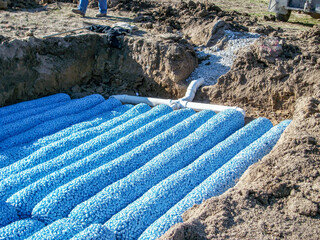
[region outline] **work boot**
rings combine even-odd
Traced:
[[[85,16],[85,12],[84,14],[81,10],[77,9],[72,9],[72,11],[73,13],[81,15],[83,18]]]
[[[106,17],[108,15],[105,13],[100,13],[95,16],[99,18],[102,17]]]

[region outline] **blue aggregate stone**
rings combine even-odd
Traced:
[[[34,209],[32,213],[33,218],[40,220],[46,221],[49,219],[53,220],[67,216],[72,209],[78,204],[86,200],[101,190],[108,185],[124,177],[136,169],[140,167],[157,155],[180,140],[187,136],[214,115],[214,112],[210,111],[203,111],[189,117],[173,127],[142,144],[131,151],[108,163],[86,174],[81,176],[66,184],[60,187],[45,197]],[[162,128],[166,128],[163,123]]]
[[[290,120],[286,120],[274,127],[257,140],[240,152],[234,157],[211,175],[208,178],[195,188],[186,196],[184,198],[171,208],[162,216],[151,225],[144,232],[139,238],[139,240],[146,240],[156,239],[163,235],[172,225],[183,221],[181,215],[189,208],[196,204],[200,204],[202,201],[211,197],[219,195],[235,185],[236,179],[239,179],[249,166],[261,159],[272,150],[272,149],[277,142],[283,132],[291,121]]]
[[[116,102],[107,100],[89,109],[83,111],[79,113],[63,116],[60,117],[53,120],[47,121],[41,124],[40,124],[33,128],[22,133],[2,141],[1,145],[15,146],[20,144],[27,143],[45,136],[53,134],[64,128],[68,127],[72,125],[89,119],[98,114],[108,111],[121,104],[118,100],[117,104]]]
[[[18,112],[5,116],[0,117],[0,126],[2,126],[6,124],[16,122],[22,119],[35,115],[40,114],[49,110],[53,109],[57,107],[62,106],[70,102],[70,99],[65,100],[67,101],[63,101],[56,103],[48,104],[34,108]]]
[[[67,137],[63,138],[45,146],[32,153],[32,154],[21,160],[7,167],[0,169],[0,180],[1,180],[13,174],[15,174],[27,169],[30,168],[54,158],[64,153],[65,152],[78,146],[107,131],[134,117],[148,109],[143,106],[137,106],[137,107],[127,112],[121,116],[117,118],[113,118],[114,114],[105,115],[104,120],[106,121],[99,125],[94,128],[87,129],[79,132],[73,133],[74,128]],[[110,121],[108,120],[113,119]]]
[[[61,93],[57,94],[41,98],[29,101],[27,101],[12,105],[0,108],[0,117],[6,116],[22,111],[43,106],[43,105],[47,105],[55,103],[62,102],[70,100],[70,97],[66,94]]]
[[[17,212],[16,212],[15,208],[11,205],[5,202],[1,201],[0,202],[0,228],[9,224],[14,221],[18,220]],[[1,240],[1,235],[0,238]]]
[[[88,200],[80,204],[70,213],[69,217],[79,220],[85,224],[98,223],[103,223],[122,209],[145,193],[148,189],[173,173],[189,164],[202,154],[233,133],[244,125],[244,117],[240,112],[233,110],[228,110],[214,116],[205,123],[194,132],[187,137],[181,140],[151,160],[149,162],[126,177],[110,185]]]
[[[0,239],[3,240],[22,240],[27,238],[34,233],[45,227],[45,224],[39,221],[31,219],[23,219],[25,220],[20,220],[12,223],[2,228],[0,228]]]
[[[75,124],[56,133],[39,139],[35,142],[32,144],[35,146],[44,146],[46,145],[62,139],[63,138],[67,137],[72,133],[80,132],[80,131],[89,129],[90,128],[95,127],[103,123],[112,118],[121,116],[121,115],[134,107],[134,108],[135,109],[131,111],[139,111],[140,108],[141,110],[141,106],[146,104],[139,104],[135,106],[131,105],[122,105],[113,109],[110,111],[97,115],[86,121],[79,123]],[[106,101],[108,101],[112,100],[111,98]],[[114,103],[117,104],[117,102]],[[109,115],[111,114],[112,116]]]
[[[27,238],[27,240],[64,240],[69,239],[78,233],[85,229],[85,227],[78,223],[71,220],[67,218],[63,218],[58,220],[43,228],[39,231]]]
[[[150,107],[144,104],[139,106],[139,108],[144,114],[139,115],[122,124],[118,125],[118,119],[114,119],[111,121],[111,125],[116,127],[107,131],[96,137],[82,144],[75,148],[71,149],[56,157],[50,160],[31,168],[10,176],[0,182],[0,199],[5,200],[13,194],[43,177],[51,173],[69,165],[98,151],[142,126],[146,123],[151,121],[163,115],[167,112],[172,111],[171,108],[162,106],[157,107],[150,110]]]
[[[95,127],[113,118],[117,117],[121,115],[133,107],[132,105],[123,105],[104,113],[97,115],[90,119],[90,120],[78,123],[59,131],[51,135],[45,136],[32,142],[28,143],[18,146],[10,148],[7,150],[0,152],[0,169],[11,164],[16,162],[32,154],[37,155],[36,151],[43,147],[47,147],[46,146],[70,136],[70,135],[75,134],[93,127]],[[0,174],[0,180],[13,173],[4,174],[5,170]]]
[[[82,175],[116,158],[138,146],[150,138],[155,136],[165,130],[165,126],[169,128],[191,114],[185,114],[191,111],[189,109],[172,112],[171,108],[160,104],[158,107],[154,108],[149,112],[159,110],[159,114],[164,116],[140,128],[127,136],[122,138],[103,149],[83,159],[60,170],[46,176],[23,189],[10,197],[7,201],[13,205],[17,209],[18,215],[24,217],[30,215],[34,206],[44,198],[48,194],[60,186],[72,180],[77,177]],[[145,118],[143,118],[145,124],[149,121]],[[166,115],[169,111],[171,113]]]
[[[169,176],[164,180],[153,187],[141,197],[111,218],[108,225],[112,230],[116,231],[118,239],[135,239],[151,224],[181,199],[210,175],[239,152],[260,137],[272,127],[272,123],[267,119],[263,118],[259,118],[241,129],[202,155],[197,159],[186,167]]]
[[[99,224],[92,224],[84,230],[79,233],[72,238],[70,239],[73,240],[116,240],[114,233],[109,230],[106,226]]]
[[[11,123],[12,124],[7,124],[0,129],[0,145],[0,150],[2,150],[14,146],[15,144],[14,140],[10,142],[10,138],[16,135],[26,131],[38,125],[47,121],[52,120],[59,117],[77,113],[86,110],[106,100],[100,95],[91,95],[81,99],[73,100],[69,102],[69,103],[37,115],[31,116],[20,121]],[[2,141],[7,138],[7,141]]]

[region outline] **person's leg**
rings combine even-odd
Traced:
[[[107,0],[99,0],[99,10],[101,14],[106,14],[107,12]]]
[[[78,8],[79,10],[85,14],[88,6],[88,0],[80,0],[80,2]]]

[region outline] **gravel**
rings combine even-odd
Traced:
[[[187,165],[203,153],[243,126],[244,122],[243,116],[240,112],[233,110],[229,110],[218,114],[213,117],[191,134],[170,147],[143,166],[124,178],[110,185],[88,200],[80,204],[70,213],[69,217],[87,224],[96,223],[103,223],[115,214],[142,195],[154,185],[176,171]]]
[[[56,188],[80,175],[84,174],[121,155],[142,143],[154,134],[158,134],[161,129],[157,131],[157,124],[148,129],[146,124],[155,120],[159,125],[161,122],[158,118],[174,111],[169,107],[164,105],[160,105],[147,112],[109,131],[104,133],[93,139],[69,151],[66,157],[62,155],[52,160],[36,166],[32,171],[26,171],[27,175],[23,178],[27,178],[30,185],[27,186],[10,197],[7,201],[17,208],[18,215],[25,216],[30,216],[33,208],[40,200]],[[16,189],[20,187],[15,184]],[[18,181],[20,183],[21,177]],[[90,150],[92,154],[89,154]]]
[[[11,114],[18,114],[21,112],[30,110],[34,108],[38,108],[43,106],[44,105],[57,103],[61,102],[70,101],[70,99],[69,95],[61,93],[53,95],[50,96],[37,99],[29,101],[27,101],[12,105],[0,108],[0,116],[1,118],[5,116],[7,116]]]
[[[138,108],[142,108],[144,113],[118,126],[114,127],[119,119],[115,119],[109,124],[112,126],[110,130],[94,138],[87,142],[85,142],[77,147],[63,153],[63,154],[31,168],[10,176],[0,182],[0,199],[5,200],[13,194],[51,173],[58,170],[79,160],[90,155],[123,137],[147,123],[166,113],[163,109],[164,107],[153,108],[151,111],[149,106],[142,104]],[[173,111],[168,107],[164,108],[168,111]],[[91,129],[89,130],[93,131],[96,129]]]
[[[70,239],[73,240],[116,240],[115,236],[106,226],[99,224],[92,224],[84,230],[79,233],[72,238]]]
[[[195,204],[200,204],[205,200],[223,193],[235,185],[237,179],[239,179],[248,167],[262,158],[271,151],[271,150],[277,142],[283,132],[291,121],[287,120],[282,122],[274,127],[257,140],[244,149],[229,161],[211,175],[182,199],[151,225],[150,225],[140,237],[139,240],[149,239],[150,240],[156,239],[162,235],[173,225],[184,220],[181,217],[184,212]]]
[[[128,110],[133,107],[131,106],[123,105],[115,109],[115,111],[108,111],[109,103],[106,101],[98,105],[105,105],[100,109],[107,112],[101,117],[99,117],[94,120],[94,123],[100,122],[101,123],[98,127],[94,128],[94,127],[82,131],[78,131],[78,129],[70,128],[68,132],[68,136],[65,137],[52,143],[49,142],[38,150],[35,149],[31,154],[24,158],[19,160],[8,166],[0,169],[0,181],[12,175],[33,167],[56,157],[65,152],[80,145],[85,142],[90,140],[103,132],[111,129],[117,125],[110,124],[114,122],[118,125],[130,119],[131,115],[129,114],[132,112],[137,113],[131,117],[138,115],[139,111],[138,107],[124,114]],[[61,135],[59,131],[57,134],[49,135],[53,137],[50,139],[55,138],[55,135]],[[94,134],[92,129],[99,129],[98,133]],[[121,118],[114,118],[120,115],[121,115]],[[93,124],[91,121],[90,123],[91,127]],[[78,127],[82,126],[79,123]],[[13,152],[17,149],[12,149]],[[122,121],[115,121],[122,119]],[[113,121],[109,120],[113,119]]]
[[[124,109],[131,108],[130,105],[123,105],[118,108],[112,110],[112,111],[104,113],[100,115],[95,116],[89,120],[78,123],[64,129],[54,134],[43,137],[22,145],[13,147],[3,151],[0,154],[0,168],[9,165],[18,161],[34,153],[41,148],[46,146],[54,142],[61,140],[66,137],[70,136],[70,133],[74,134],[83,130],[93,127],[97,126],[104,122],[106,118],[110,118],[119,116],[122,112],[127,111]],[[112,114],[112,117],[108,116]]]
[[[102,102],[106,100],[100,95],[95,94],[80,99],[72,100],[67,104],[64,105],[45,112],[41,114],[34,115],[17,122],[14,122],[10,124],[6,124],[0,131],[0,151],[10,147],[20,144],[24,143],[27,139],[30,141],[36,139],[36,136],[32,139],[29,132],[23,133],[26,131],[50,120],[56,119],[56,118],[81,112],[88,109],[93,107]],[[60,130],[71,125],[72,124],[61,126]],[[29,136],[26,138],[22,138],[26,133]]]
[[[84,231],[85,227],[78,223],[70,220],[71,219],[66,218],[62,218],[47,226],[42,228],[41,230],[30,236],[27,240],[64,240],[69,239],[75,235],[79,232]]]
[[[263,117],[250,123],[233,134],[202,155],[187,166],[174,173],[153,187],[141,197],[132,203],[120,212],[113,216],[111,220],[106,224],[115,232],[118,239],[137,239],[147,227],[155,221],[180,200],[215,171],[239,152],[251,143],[260,137],[272,127],[271,122]]]
[[[83,175],[96,168],[113,160],[149,140],[186,118],[195,111],[188,109],[172,112],[149,123],[128,135],[122,138],[103,149],[60,170],[48,175],[14,195],[7,201],[11,203],[18,209],[18,212],[22,211],[26,214],[30,214],[33,208],[47,195],[59,187],[76,178]],[[66,207],[69,205],[76,205],[77,201],[77,199],[72,198],[70,203]],[[46,219],[42,218],[40,219],[46,222],[51,218]],[[100,185],[100,182],[94,182],[94,184]],[[53,214],[52,219],[58,219]],[[91,188],[95,188],[93,184]],[[47,200],[52,201],[48,197]],[[34,211],[38,211],[37,207]],[[72,203],[74,200],[76,203]]]
[[[67,216],[74,207],[97,193],[108,185],[126,176],[138,168],[142,166],[154,157],[162,152],[169,147],[187,136],[211,117],[215,114],[210,111],[203,111],[197,114],[194,114],[171,128],[144,143],[116,159],[95,169],[90,172],[75,179],[62,186],[44,198],[34,209],[32,215],[36,219],[53,219],[53,220]]]
[[[226,29],[224,37],[226,39],[222,41],[227,41],[226,46],[222,49],[220,49],[216,46],[206,48],[204,47],[197,47],[196,50],[199,59],[202,60],[198,67],[194,71],[186,81],[189,81],[203,77],[205,81],[204,85],[215,85],[219,77],[227,73],[230,69],[236,57],[236,53],[239,49],[247,47],[254,43],[254,41],[260,36],[257,34],[248,33],[240,32],[234,32]]]
[[[45,227],[45,224],[39,221],[31,219],[25,219],[23,220],[19,220],[12,223],[2,228],[0,228],[0,239],[9,240],[22,240],[30,236],[34,233]]]
[[[18,220],[17,212],[16,212],[15,208],[11,205],[5,202],[1,201],[0,202],[0,228],[9,224],[14,221]]]

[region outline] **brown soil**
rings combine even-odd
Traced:
[[[303,33],[298,36],[284,36],[280,34],[276,37],[262,37],[252,46],[248,49],[241,50],[230,71],[219,79],[217,85],[202,88],[202,93],[200,98],[208,98],[213,102],[222,103],[241,106],[246,109],[248,116],[264,116],[271,119],[275,124],[285,119],[292,119],[295,106],[296,100],[303,96],[314,96],[320,92],[320,60],[319,31],[320,27],[319,25],[308,31]]]
[[[295,28],[297,24],[283,24],[275,21],[272,17],[265,17],[263,22],[249,14],[223,10],[215,4],[171,1],[170,5],[158,2],[123,0],[108,11],[109,18],[99,19],[93,17],[97,12],[97,1],[92,1],[86,18],[79,18],[70,12],[75,5],[70,3],[51,4],[17,12],[18,7],[0,13],[0,28],[3,30],[0,37],[0,106],[57,92],[67,92],[75,98],[98,92],[107,97],[112,94],[126,93],[150,96],[178,98],[183,95],[186,88],[185,80],[197,65],[197,60],[191,44],[224,47],[225,41],[220,39],[224,29],[257,32],[264,35],[250,48],[240,50],[237,58],[229,72],[220,77],[216,85],[202,87],[198,92],[195,101],[208,102],[219,104],[240,106],[246,110],[248,118],[252,118],[264,116],[272,120],[275,124],[285,119],[294,119],[271,153],[249,168],[236,186],[220,196],[207,200],[203,204],[193,207],[183,215],[184,223],[173,226],[161,239],[319,239],[320,204],[320,79],[320,25],[310,27],[301,24],[301,28]],[[140,30],[132,35],[122,37],[122,49],[112,49],[106,42],[105,36],[82,30],[62,35],[57,38],[41,39],[42,36],[85,26],[88,21],[92,24],[111,25],[118,20],[136,24]],[[45,20],[45,25],[38,19]]]

